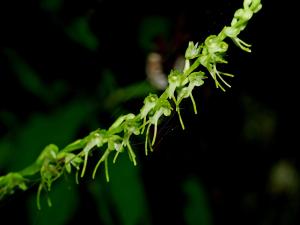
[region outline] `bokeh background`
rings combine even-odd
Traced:
[[[263,9],[251,21],[241,37],[244,41],[253,44],[252,53],[241,52],[229,39],[230,48],[227,54],[228,65],[221,66],[222,70],[236,75],[230,82],[233,87],[224,93],[215,88],[212,80],[207,80],[203,88],[195,91],[194,96],[198,104],[198,115],[194,115],[192,107],[188,100],[182,104],[182,112],[186,130],[182,131],[176,115],[160,123],[157,143],[149,157],[144,155],[143,138],[133,140],[133,146],[138,156],[138,166],[134,167],[125,155],[114,165],[110,165],[110,182],[106,183],[103,169],[94,181],[88,175],[76,186],[74,175],[67,175],[54,184],[50,195],[53,205],[50,209],[47,205],[45,193],[42,199],[42,210],[38,211],[36,205],[37,180],[27,192],[17,192],[0,202],[0,224],[65,225],[69,224],[140,225],[180,224],[193,225],[250,224],[269,225],[299,225],[299,193],[298,120],[296,110],[298,102],[296,77],[297,39],[293,6],[279,1],[263,1]],[[149,57],[155,52],[159,56],[154,68],[165,75],[179,62],[190,40],[202,42],[208,35],[217,34],[225,25],[229,24],[236,9],[242,6],[242,1],[201,0],[197,1],[165,1],[119,2],[104,0],[11,0],[0,3],[0,100],[0,174],[19,170],[33,162],[45,145],[52,143],[62,147],[98,128],[106,128],[121,114],[130,112],[138,113],[144,97],[150,92],[157,93],[161,92],[155,85],[153,70]]]

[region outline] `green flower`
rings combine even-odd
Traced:
[[[198,44],[197,42],[194,46],[194,44],[191,40],[188,45],[188,47],[185,53],[185,58],[189,60],[192,59],[193,59],[199,56],[201,51],[202,46],[198,46]]]
[[[243,5],[245,9],[249,9],[248,8],[254,13],[257,13],[262,7],[261,0],[244,0]]]
[[[81,163],[82,165],[83,159],[79,157],[79,156],[72,153],[66,153],[62,152],[64,153],[63,157],[64,156],[65,167],[67,172],[70,173],[71,173],[71,170],[72,166],[75,167],[75,168],[78,172],[80,168]],[[59,159],[59,156],[58,157]]]
[[[88,160],[88,156],[90,152],[95,146],[100,147],[104,145],[107,141],[107,140],[106,136],[107,132],[106,130],[98,130],[93,132],[87,137],[88,141],[81,153],[82,154],[84,155],[84,163],[83,168],[81,173],[81,177],[83,177],[84,176]]]
[[[217,54],[221,54],[227,51],[228,47],[228,44],[220,39],[218,36],[214,35],[210,35],[205,41],[205,46],[208,52],[208,54],[212,55]]]
[[[176,88],[181,86],[182,84],[183,74],[181,73],[177,70],[172,70],[169,76],[168,77],[169,86],[166,90],[167,94],[169,99],[174,98],[174,95]]]
[[[224,29],[222,31],[226,36],[232,39],[232,40],[238,47],[247,52],[251,52],[251,48],[250,50],[251,45],[246,43],[237,37],[237,36],[240,32],[240,29],[233,27],[224,27]]]
[[[141,133],[143,133],[146,125],[147,124],[146,120],[149,113],[152,111],[156,104],[158,100],[158,96],[155,94],[150,94],[145,98],[144,102],[144,106],[141,108],[140,113],[141,119],[143,119],[142,129]]]
[[[22,190],[27,190],[28,188],[26,184],[27,180],[23,176],[18,173],[8,173],[7,175],[0,177],[0,200],[6,195],[14,193],[16,187],[20,188]]]
[[[154,133],[151,145],[149,146],[153,146],[155,142],[157,133],[157,127],[159,119],[164,115],[164,116],[168,116],[171,114],[172,108],[168,100],[164,99],[158,99],[157,104],[156,104],[154,109],[154,113],[149,119],[149,124],[147,128],[146,134],[145,149],[145,153],[147,156],[148,148],[148,141],[149,133],[151,125],[154,125]]]
[[[190,97],[190,98],[192,102],[195,114],[197,114],[197,110],[196,105],[192,92],[195,86],[200,86],[204,84],[204,83],[203,79],[205,78],[204,74],[205,73],[200,71],[198,72],[194,72],[190,74],[188,78],[189,82],[189,85],[186,87],[184,87],[178,91],[178,93],[176,101],[176,110],[178,114],[183,131],[185,128],[181,115],[179,106],[181,102],[184,98],[186,98]]]
[[[122,144],[121,146],[122,139],[120,136],[116,135],[108,134],[105,138],[107,145],[107,147],[104,153],[100,159],[98,161],[94,169],[92,177],[94,179],[99,166],[103,161],[105,164],[105,173],[107,182],[109,182],[108,163],[108,158],[109,154],[113,151],[117,151],[115,158],[116,158],[119,153],[123,151]],[[115,162],[115,159],[114,160]]]

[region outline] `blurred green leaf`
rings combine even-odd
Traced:
[[[115,77],[115,76],[111,70],[106,69],[106,70],[103,71],[102,74],[101,80],[100,80],[98,88],[98,95],[100,99],[105,99],[112,93],[117,89],[117,83]]]
[[[63,225],[67,223],[75,212],[78,206],[78,198],[79,194],[77,189],[77,185],[72,182],[66,182],[66,180],[62,180],[59,182],[55,183],[55,187],[48,193],[52,203],[52,207],[48,207],[47,202],[47,197],[44,193],[41,198],[42,207],[41,211],[37,209],[36,200],[36,196],[34,193],[31,197],[29,203],[29,214],[30,224],[47,225]]]
[[[9,170],[15,171],[21,169],[34,161],[44,147],[50,143],[54,143],[60,147],[63,147],[74,139],[79,128],[90,116],[92,105],[87,102],[78,100],[73,102],[68,105],[62,106],[60,109],[53,113],[48,115],[33,115],[24,127],[19,129],[18,135],[13,142],[14,156],[10,166]]]
[[[187,201],[184,209],[184,213],[186,222],[186,224],[191,225],[211,225],[212,223],[212,218],[210,209],[206,198],[206,194],[202,186],[195,178],[191,178],[184,183],[183,186],[184,191],[186,194]]]
[[[6,49],[5,53],[6,53],[11,64],[11,66],[24,88],[25,88],[30,92],[37,96],[41,97],[45,97],[45,91],[46,87],[45,86],[39,78],[38,74],[12,49]]]
[[[11,128],[15,128],[18,124],[18,120],[15,114],[12,112],[4,110],[1,110],[0,113],[0,119],[1,123],[3,123],[7,127]]]
[[[34,70],[25,60],[20,57],[20,55],[12,49],[5,49],[5,52],[9,60],[11,67],[17,76],[18,80],[27,91],[42,99],[43,101],[48,102],[52,102],[63,94],[66,89],[65,83],[61,81],[56,81],[51,88],[42,82],[38,74]]]
[[[140,47],[146,51],[146,52],[153,51],[155,47],[155,41],[154,43],[155,38],[160,37],[164,38],[166,41],[168,38],[169,33],[170,35],[170,28],[171,26],[170,22],[167,18],[156,16],[151,16],[146,18],[141,22],[139,32],[139,41]]]
[[[262,104],[249,96],[243,96],[242,100],[245,112],[245,121],[243,133],[246,140],[249,141],[259,142],[264,144],[268,144],[272,139],[275,133],[277,125],[277,116],[275,112],[267,107],[267,106]]]
[[[146,81],[141,81],[143,82],[138,82],[125,87],[114,90],[105,100],[104,105],[106,109],[110,109],[114,108],[122,103],[126,102],[126,101],[138,98],[142,98],[146,97],[149,93],[153,93],[158,92]]]
[[[41,0],[41,7],[46,10],[49,11],[53,12],[54,13],[60,10],[62,5],[62,0]]]
[[[99,218],[103,223],[105,225],[113,225],[113,216],[110,209],[110,203],[109,188],[109,184],[108,184],[102,179],[97,179],[89,185],[89,189],[92,194],[98,209],[97,211],[98,211]]]
[[[147,202],[142,181],[140,178],[138,167],[134,167],[131,162],[126,155],[122,154],[118,159],[116,164],[109,166],[110,170],[110,175],[112,179],[109,184],[110,191],[115,209],[119,216],[122,225],[134,225],[143,224],[145,225],[150,224],[150,220],[149,215]]]
[[[82,45],[83,46],[91,50],[93,50],[97,49],[99,44],[98,41],[98,40],[91,31],[88,23],[88,19],[84,17],[79,17],[75,19],[66,29],[67,34],[75,41]]]
[[[5,137],[2,137],[0,140],[0,170],[3,169],[8,166],[12,157],[12,145],[9,139]]]
[[[149,215],[149,211],[143,185],[138,172],[138,168],[133,166],[131,161],[128,160],[128,156],[122,154],[119,157],[115,165],[110,160],[109,171],[111,179],[107,184],[103,175],[101,181],[97,181],[90,185],[90,190],[95,198],[100,218],[105,225],[109,225],[114,224],[115,221],[119,221],[123,225],[135,225],[142,224],[144,225],[151,224]]]

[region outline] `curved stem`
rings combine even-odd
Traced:
[[[197,107],[193,96],[191,92],[190,97],[190,98],[192,102],[194,110],[194,113],[197,114]]]
[[[109,177],[108,166],[108,162],[107,157],[104,162],[105,162],[105,173],[107,182],[109,182]],[[94,180],[94,177],[93,178]]]
[[[106,150],[98,162],[94,169],[92,176],[93,179],[95,179],[96,171],[97,173],[98,168],[103,161],[107,159],[108,156],[110,151],[108,150],[110,149],[106,149]]]

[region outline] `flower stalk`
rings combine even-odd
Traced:
[[[238,36],[246,27],[248,22],[262,7],[260,0],[244,0],[243,8],[236,10],[230,26],[225,26],[218,35],[211,35],[205,39],[204,44],[189,42],[185,55],[185,66],[183,71],[173,70],[169,73],[168,80],[169,84],[165,91],[159,96],[150,93],[145,99],[142,107],[137,115],[131,113],[121,116],[107,129],[97,129],[85,137],[74,142],[59,150],[57,146],[53,144],[47,145],[36,161],[31,165],[21,171],[7,174],[0,177],[0,199],[9,194],[13,194],[16,189],[27,190],[31,175],[40,175],[40,182],[37,193],[37,205],[40,210],[40,196],[42,191],[50,192],[53,181],[54,183],[64,172],[71,173],[75,168],[77,180],[79,171],[81,170],[80,176],[81,178],[85,175],[88,164],[88,159],[92,152],[99,151],[101,156],[93,170],[92,177],[94,179],[97,171],[102,163],[104,162],[106,180],[109,181],[109,173],[108,169],[109,155],[115,153],[112,163],[116,163],[119,154],[127,150],[130,159],[134,165],[137,165],[137,158],[131,145],[131,137],[134,135],[145,135],[145,154],[148,155],[148,149],[153,150],[157,137],[158,126],[162,118],[170,116],[174,110],[177,112],[182,129],[185,129],[180,110],[180,105],[184,99],[190,98],[192,103],[195,115],[197,112],[197,108],[195,100],[192,93],[195,87],[199,87],[203,85],[206,78],[205,68],[217,87],[224,91],[232,86],[223,77],[233,77],[232,74],[219,71],[216,65],[228,63],[224,57],[229,45],[224,41],[227,37],[232,40],[234,44],[244,51],[251,52],[250,45],[241,40]],[[51,202],[48,198],[48,205],[51,206]]]

